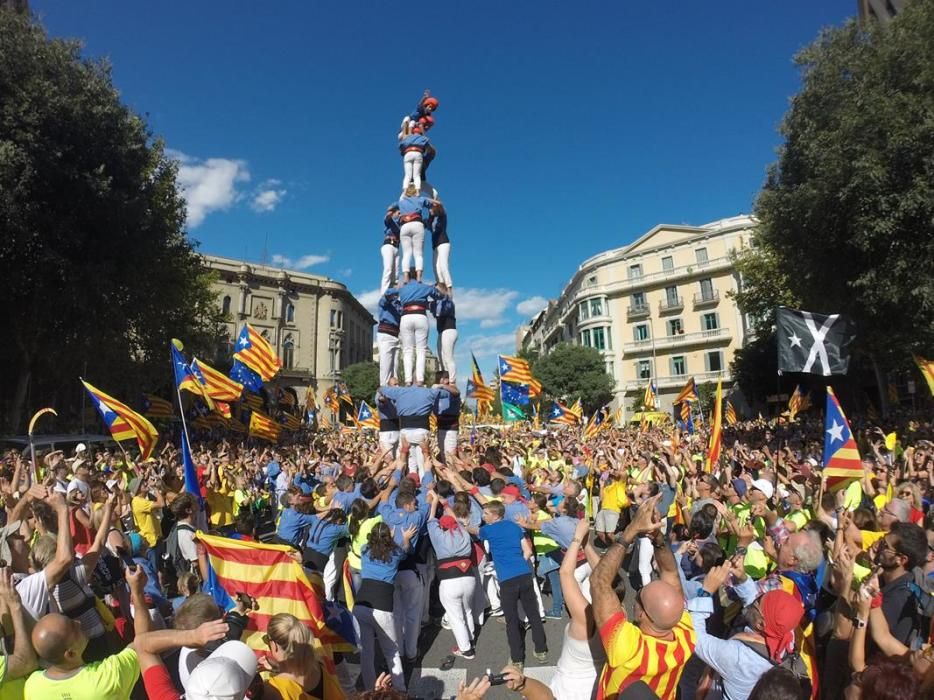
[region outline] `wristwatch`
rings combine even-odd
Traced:
[[[738,546],[735,551],[735,555],[738,556],[746,556],[747,552],[747,547],[743,546]]]
[[[858,617],[854,617],[853,622],[856,629],[862,629],[867,627],[867,621]]]

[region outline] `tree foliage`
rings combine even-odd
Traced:
[[[167,346],[170,337],[182,337],[190,351],[213,353],[217,346],[219,312],[210,285],[212,277],[184,231],[185,206],[176,186],[176,164],[165,156],[162,142],[153,139],[143,119],[121,104],[106,64],[81,59],[78,43],[48,39],[43,28],[27,15],[0,11],[0,222],[0,272],[6,290],[0,313],[7,340],[0,347],[0,397],[4,402],[7,427],[22,430],[24,409],[49,404],[67,412],[78,404],[80,374],[135,405],[140,392],[167,384],[170,370]]]
[[[570,402],[580,397],[585,410],[589,413],[612,400],[613,380],[606,372],[603,356],[596,349],[569,343],[563,343],[556,346],[551,352],[536,359],[533,366],[533,374],[542,383],[544,392],[549,395]]]
[[[891,368],[909,361],[911,350],[930,352],[934,339],[934,39],[934,2],[913,2],[889,25],[852,23],[825,32],[795,58],[802,71],[802,85],[780,127],[785,141],[754,208],[760,223],[756,246],[741,255],[736,264],[745,284],[736,297],[741,309],[756,316],[759,333],[765,336],[773,320],[774,307],[783,303],[818,312],[843,313],[855,320],[859,332],[853,349],[871,358],[876,367]]]
[[[372,406],[373,399],[379,387],[379,364],[372,361],[363,361],[348,366],[341,371],[342,378],[346,383],[351,395],[354,399],[355,405],[359,405],[359,401],[364,400]]]

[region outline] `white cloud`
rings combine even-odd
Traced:
[[[486,336],[475,336],[468,339],[465,344],[468,351],[473,353],[478,359],[493,356],[499,354],[505,354],[510,355],[515,354],[516,344],[516,337],[515,333],[503,333]]]
[[[283,200],[287,194],[287,190],[281,187],[282,182],[273,178],[262,183],[254,194],[250,203],[251,208],[258,213],[261,213],[273,211]]]
[[[250,175],[246,161],[223,158],[210,158],[201,160],[176,151],[168,151],[169,156],[179,161],[178,184],[187,205],[187,224],[189,228],[195,228],[200,225],[208,214],[214,211],[227,209],[236,202],[240,195],[237,188],[238,184],[250,181]]]
[[[311,254],[302,256],[296,259],[291,258],[281,254],[275,254],[271,256],[271,261],[273,265],[296,270],[303,270],[318,264],[328,262],[331,258],[327,255],[317,255]]]
[[[504,315],[511,306],[518,295],[518,291],[502,288],[496,289],[458,288],[454,297],[457,319],[467,321],[471,320],[480,321],[481,327],[486,328],[494,327],[506,321]]]
[[[338,275],[342,277],[348,277],[352,276],[352,272],[353,272],[352,268],[345,268],[338,271]]]
[[[355,295],[358,301],[375,317],[378,310],[378,302],[382,295],[380,289],[374,289],[358,293]]]
[[[516,307],[517,312],[524,317],[529,318],[533,317],[547,305],[548,301],[545,297],[539,296],[534,296],[518,303]]]

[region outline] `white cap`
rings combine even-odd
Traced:
[[[111,490],[120,483],[117,479],[110,479],[105,482],[105,485],[108,490]]]
[[[206,659],[196,666],[189,676],[185,689],[187,700],[243,700],[244,696],[257,672],[257,658],[251,648],[239,641],[228,641],[221,645]]]
[[[818,466],[818,462],[815,458],[811,457],[808,457],[806,461],[810,466],[815,468]]]
[[[752,480],[751,488],[759,490],[765,495],[767,499],[771,499],[774,493],[774,487],[772,483],[765,479],[758,479],[753,481]]]
[[[87,446],[83,443],[78,443],[75,448],[75,453],[76,455],[80,453],[84,452],[87,450]]]

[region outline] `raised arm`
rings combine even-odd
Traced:
[[[573,537],[568,547],[559,570],[559,579],[564,599],[569,611],[571,620],[569,630],[571,637],[578,640],[587,640],[590,636],[590,626],[593,621],[593,615],[589,604],[580,590],[580,586],[575,577],[575,572],[578,555],[589,534],[589,522],[585,519],[580,519],[578,523]]]
[[[95,536],[95,539],[82,558],[82,562],[89,577],[96,567],[103,546],[110,528],[116,494],[110,493],[107,498],[103,510],[102,519]]]
[[[59,583],[65,575],[74,560],[74,555],[72,539],[70,531],[68,507],[61,493],[53,493],[48,500],[57,514],[57,541],[55,558],[45,568],[45,576],[47,585],[50,589]]]
[[[6,672],[3,681],[11,680],[25,677],[37,668],[37,656],[31,643],[30,634],[26,624],[22,603],[19,595],[12,583],[12,569],[5,568],[0,571],[0,609],[8,613],[12,624],[13,648],[12,653],[8,656]],[[3,634],[4,638],[10,635],[4,627]]]

